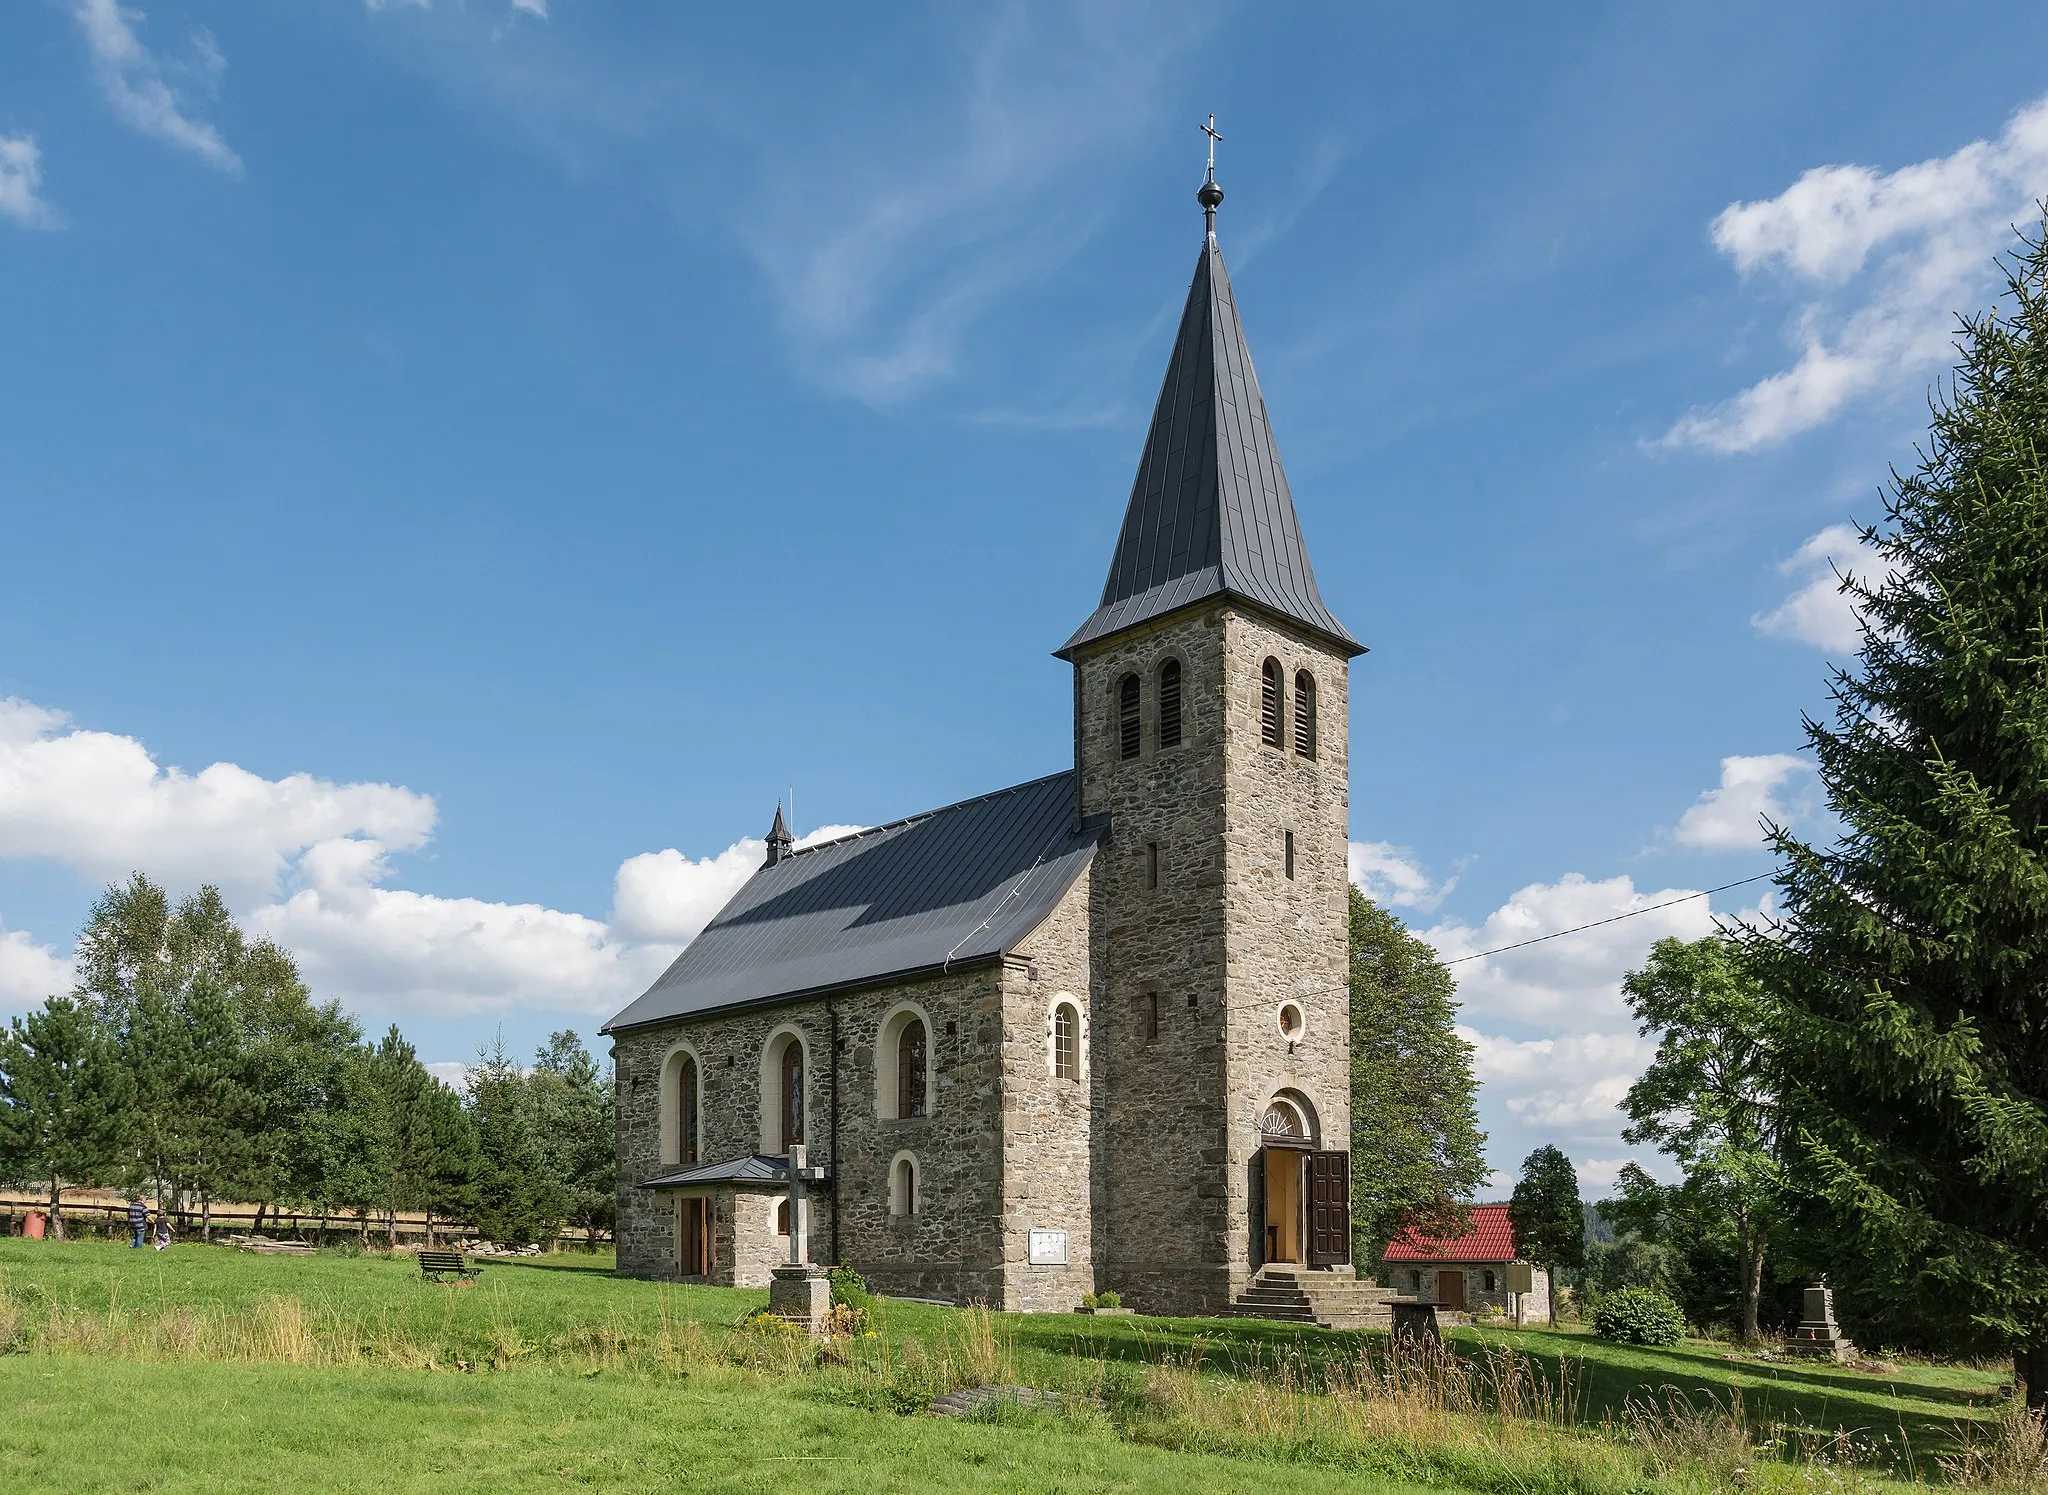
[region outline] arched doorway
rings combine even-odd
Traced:
[[[1304,1106],[1284,1095],[1274,1097],[1261,1117],[1264,1190],[1262,1258],[1266,1264],[1304,1264],[1306,1260],[1306,1163],[1315,1145]]]

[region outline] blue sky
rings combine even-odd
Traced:
[[[2048,183],[2048,13],[2031,6],[1580,6],[1571,17],[1392,6],[618,7],[573,0],[311,0],[293,6],[40,0],[0,18],[0,699],[0,1011],[55,988],[94,890],[138,866],[181,888],[218,881],[248,921],[297,949],[315,986],[454,1065],[499,1029],[520,1049],[562,1024],[590,1033],[717,908],[791,785],[800,830],[880,821],[1060,768],[1070,755],[1068,673],[1048,655],[1094,604],[1199,238],[1200,120],[1218,115],[1223,245],[1326,599],[1371,650],[1353,672],[1353,832],[1357,874],[1451,956],[1607,916],[1765,870],[1756,815],[1813,816],[1799,727],[1850,624],[1824,583],[1892,463],[1909,460],[1955,312],[1987,304],[1993,256]],[[1555,1139],[1600,1189],[1625,1157],[1613,1104],[1645,1057],[1614,987],[1655,936],[1710,927],[1703,900],[1459,969],[1499,1168]]]

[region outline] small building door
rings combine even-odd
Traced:
[[[708,1276],[711,1271],[711,1249],[712,1235],[709,1218],[711,1201],[705,1197],[684,1197],[679,1202],[679,1273],[685,1276]]]
[[[1463,1311],[1467,1306],[1466,1275],[1462,1269],[1440,1269],[1437,1274],[1437,1300],[1446,1308]]]
[[[1351,1224],[1349,1200],[1349,1152],[1315,1152],[1308,1158],[1309,1210],[1309,1246],[1308,1261],[1311,1266],[1339,1266],[1351,1260]]]
[[[1301,1242],[1302,1188],[1304,1152],[1292,1147],[1268,1146],[1263,1149],[1265,1185],[1264,1194],[1264,1262],[1289,1264],[1302,1262]]]

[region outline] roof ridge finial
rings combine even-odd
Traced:
[[[1202,130],[1208,137],[1208,153],[1207,176],[1197,195],[1205,213],[1206,231],[1209,240],[1214,241],[1216,208],[1225,195],[1215,179],[1215,146],[1223,138],[1215,127],[1215,117],[1212,112]]]

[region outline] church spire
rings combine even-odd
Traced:
[[[1305,627],[1352,655],[1365,652],[1321,600],[1248,351],[1229,279],[1214,233],[1215,211],[1224,194],[1214,179],[1214,116],[1208,124],[1210,171],[1197,195],[1206,215],[1206,233],[1099,607],[1056,654],[1066,659],[1090,642],[1216,595],[1235,596]]]
[[[778,802],[773,823],[766,839],[767,851],[764,867],[773,867],[792,853],[793,839],[784,816],[782,805]]]

